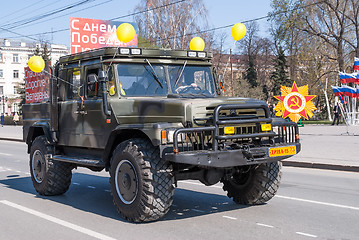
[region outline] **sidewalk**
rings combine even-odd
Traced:
[[[307,125],[299,128],[301,144],[302,149],[300,153],[282,162],[284,166],[309,167],[316,168],[337,170],[352,171],[359,172],[359,126],[350,126],[348,127],[344,125],[335,126],[327,125]]]
[[[349,171],[359,172],[359,126],[353,126],[347,127],[344,125],[339,126],[323,125],[307,125],[299,128],[302,147],[302,149],[300,153],[283,161],[283,166],[288,166],[314,168]],[[22,126],[5,126],[0,128],[0,140],[9,140],[22,142]]]

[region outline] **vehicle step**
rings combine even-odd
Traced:
[[[105,167],[105,163],[102,160],[98,159],[92,159],[80,157],[70,156],[59,155],[55,155],[51,158],[54,160],[65,162],[74,163],[83,166],[88,166],[101,167]]]

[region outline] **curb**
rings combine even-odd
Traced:
[[[346,171],[353,172],[359,172],[359,166],[352,166],[344,165],[330,164],[316,163],[304,162],[286,161],[282,161],[283,166],[297,167],[306,168],[310,168],[328,170]]]
[[[19,142],[25,142],[21,139],[9,138],[6,138],[0,137],[0,140],[8,141]]]

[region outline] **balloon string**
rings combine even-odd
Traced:
[[[74,85],[74,84],[62,79],[63,78],[57,77],[50,72],[49,72],[45,70],[42,71],[48,74],[53,77],[55,77],[59,80],[72,86],[76,88],[78,89],[76,90],[78,90],[84,86],[84,84],[83,84],[79,86]]]

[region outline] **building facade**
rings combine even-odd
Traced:
[[[5,115],[10,115],[19,111],[20,95],[17,94],[17,90],[24,82],[24,69],[27,65],[29,58],[34,55],[34,51],[38,46],[41,50],[43,46],[40,43],[17,40],[0,39],[0,114],[5,113]],[[62,56],[68,54],[68,49],[66,45],[48,44],[48,49],[50,54],[51,62],[54,64]]]

